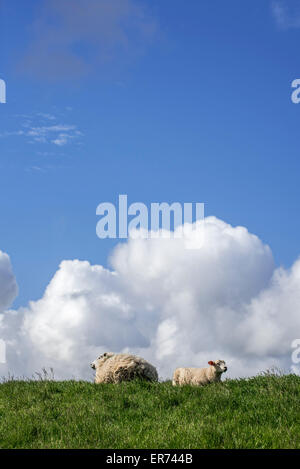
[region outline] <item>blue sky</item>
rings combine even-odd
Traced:
[[[117,241],[97,239],[96,234],[96,206],[102,202],[116,202],[119,194],[128,194],[129,202],[204,202],[206,215],[214,215],[233,225],[243,225],[271,246],[277,265],[289,266],[299,255],[299,140],[300,107],[291,102],[291,82],[300,76],[298,45],[300,33],[300,2],[244,1],[153,0],[149,1],[116,0],[112,12],[91,0],[91,13],[82,18],[80,11],[72,11],[65,0],[57,8],[57,1],[5,0],[1,2],[0,38],[1,44],[0,77],[7,83],[7,104],[0,104],[0,249],[10,254],[20,291],[15,307],[40,297],[62,260],[76,258],[107,266],[110,251]],[[101,15],[101,24],[98,28],[95,12]]]

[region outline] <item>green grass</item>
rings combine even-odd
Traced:
[[[58,382],[46,380],[36,381],[19,381],[9,380],[0,384],[0,448],[107,448],[111,449],[132,448],[180,449],[203,448],[300,448],[300,377],[293,375],[278,376],[274,375],[266,375],[244,380],[228,380],[222,383],[200,388],[187,386],[173,388],[170,382],[152,384],[138,381],[116,385],[110,384],[95,385],[91,383],[71,381]]]

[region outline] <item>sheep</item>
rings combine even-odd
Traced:
[[[217,360],[215,361],[209,361],[208,364],[211,365],[207,368],[178,368],[174,371],[172,384],[174,385],[172,386],[188,384],[199,386],[205,385],[214,382],[220,382],[222,373],[227,371],[227,367],[224,360]]]
[[[137,356],[128,354],[115,354],[106,352],[100,356],[90,365],[92,369],[96,370],[95,383],[118,383],[124,381],[130,381],[136,378],[144,379],[150,381],[158,381],[158,376],[156,368],[145,360]]]

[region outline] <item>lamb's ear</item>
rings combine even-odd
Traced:
[[[214,361],[209,361],[208,364],[212,366],[216,364],[215,363]]]

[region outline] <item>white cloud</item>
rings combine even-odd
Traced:
[[[112,271],[82,260],[63,261],[47,288],[42,298],[17,311],[7,311],[2,322],[2,332],[9,344],[8,351],[10,359],[6,368],[12,373],[30,375],[44,366],[53,367],[57,378],[68,377],[92,378],[89,362],[103,351],[129,351],[144,356],[157,366],[161,377],[169,377],[176,366],[203,366],[210,359],[224,358],[229,364],[229,376],[247,376],[275,366],[287,369],[291,366],[291,342],[299,335],[300,323],[300,261],[295,262],[291,270],[275,269],[271,250],[243,227],[233,227],[214,217],[209,217],[197,224],[198,233],[205,227],[205,234],[202,248],[193,250],[185,247],[196,234],[191,232],[183,239],[132,239],[117,246],[111,257]]]

